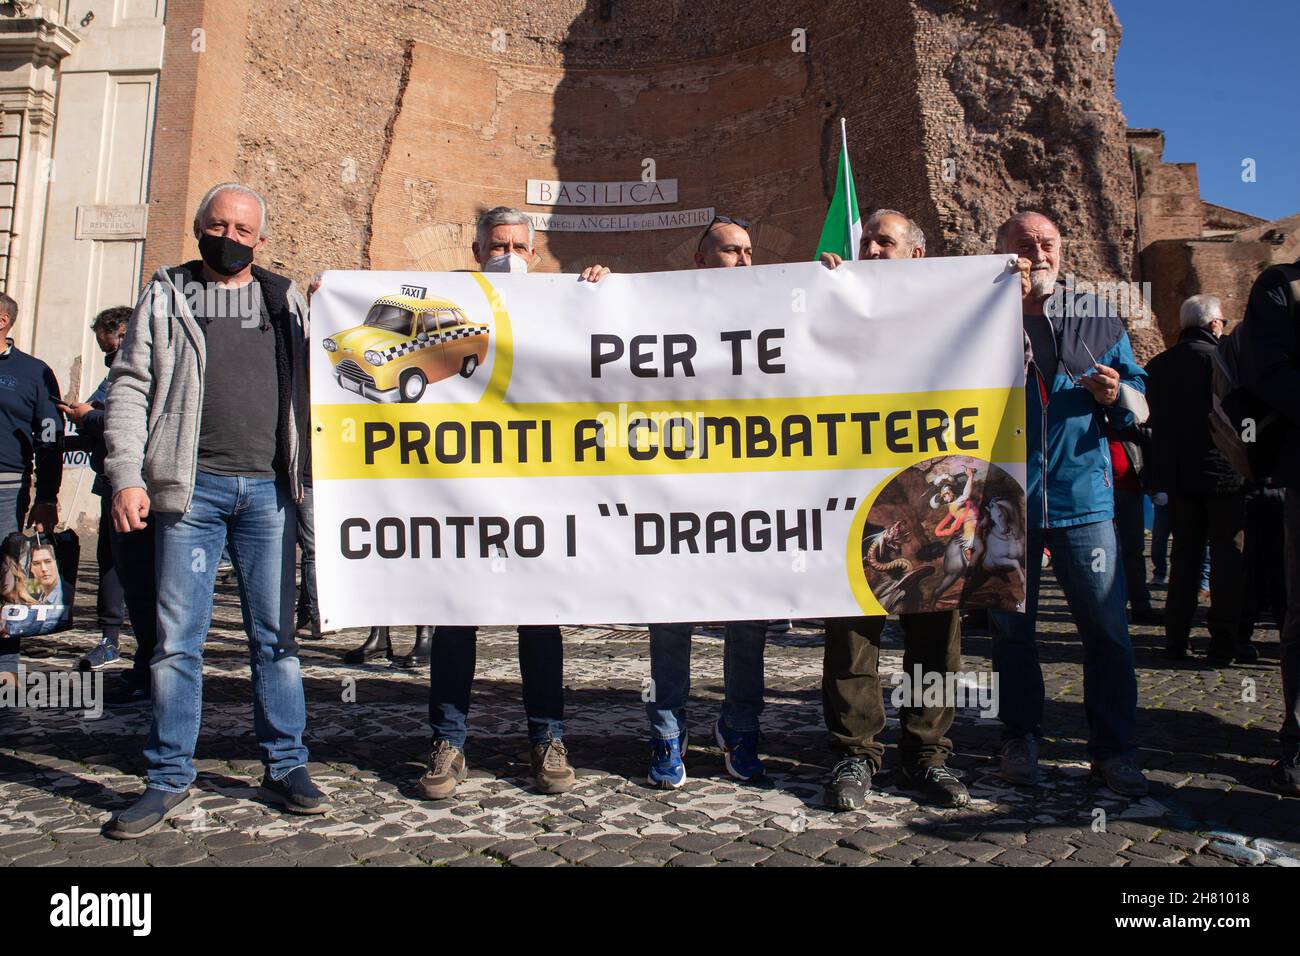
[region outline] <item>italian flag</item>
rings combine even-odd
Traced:
[[[845,119],[841,118],[841,146],[834,193],[828,211],[814,259],[818,259],[823,252],[832,252],[847,260],[856,260],[862,232],[860,216],[847,148]]]

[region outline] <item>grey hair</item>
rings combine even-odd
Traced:
[[[512,207],[498,206],[482,214],[477,223],[475,238],[481,252],[485,251],[492,229],[499,225],[528,225],[528,242],[530,251],[535,248],[535,228],[532,221],[525,213]]]
[[[1189,328],[1206,327],[1216,318],[1222,320],[1222,311],[1221,300],[1217,296],[1206,294],[1199,294],[1187,298],[1180,307],[1179,316],[1181,327],[1185,329]]]
[[[864,232],[878,222],[883,216],[894,216],[904,220],[906,224],[906,240],[911,250],[918,249],[924,254],[926,246],[925,234],[918,225],[911,218],[896,210],[888,209],[878,209],[869,216],[864,226]]]
[[[259,238],[264,237],[268,234],[269,222],[268,218],[267,205],[262,195],[252,188],[236,182],[225,182],[217,185],[208,190],[202,199],[197,209],[194,220],[195,230],[202,231],[204,219],[217,196],[224,192],[233,192],[253,198],[258,203],[261,214],[261,222],[259,230]]]
[[[6,313],[9,317],[9,323],[11,327],[16,322],[18,315],[18,303],[11,297],[4,293],[0,292],[0,313]]]
[[[1048,222],[1059,232],[1059,228],[1051,218],[1043,213],[1031,210],[1026,210],[1015,214],[1000,225],[996,234],[996,240],[995,251],[1000,253],[1013,251],[1006,248],[1005,243],[1010,233],[1015,226],[1034,218],[1042,218]]]

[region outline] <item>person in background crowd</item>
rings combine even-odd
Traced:
[[[411,651],[404,655],[394,655],[389,626],[372,626],[363,644],[344,653],[343,662],[351,664],[361,664],[380,657],[389,660],[392,666],[404,669],[413,669],[431,664],[433,639],[436,633],[435,627],[430,625],[421,625],[416,627],[416,639]]]
[[[150,514],[156,512],[158,647],[152,667],[153,720],[145,750],[148,786],[141,797],[106,825],[105,836],[132,840],[153,831],[184,804],[196,775],[193,760],[201,721],[202,653],[212,616],[214,582],[222,547],[228,544],[238,583],[251,663],[254,726],[265,769],[258,796],[296,814],[326,812],[325,797],[311,780],[305,743],[306,706],[293,624],[296,505],[301,498],[308,416],[306,304],[291,280],[253,265],[268,236],[266,203],[256,191],[234,182],[210,188],[198,207],[192,226],[202,259],[158,271],[143,292],[110,373],[106,422],[106,474],[113,492],[113,525],[121,533],[142,531]]]
[[[1169,516],[1173,547],[1165,616],[1166,654],[1172,660],[1186,659],[1207,540],[1210,550],[1209,662],[1221,665],[1257,659],[1257,652],[1248,644],[1238,649],[1244,584],[1243,554],[1245,514],[1244,480],[1213,443],[1208,424],[1212,400],[1212,368],[1217,345],[1224,326],[1220,300],[1211,294],[1188,297],[1179,310],[1182,329],[1177,343],[1147,363],[1155,468],[1154,487],[1169,494]]]
[[[1287,612],[1284,529],[1285,525],[1285,494],[1283,489],[1274,487],[1270,480],[1260,483],[1248,482],[1246,486],[1244,565],[1245,584],[1241,624],[1238,641],[1239,648],[1250,645],[1256,625],[1265,612],[1270,613],[1280,632],[1284,629]]]
[[[1153,516],[1151,533],[1152,545],[1151,553],[1152,569],[1151,584],[1162,586],[1167,583],[1170,533],[1168,499],[1168,493],[1153,490],[1150,495],[1153,507]],[[1207,543],[1202,566],[1199,589],[1203,596],[1208,595],[1210,570],[1210,551]]]
[[[27,525],[42,533],[53,533],[58,522],[57,497],[62,478],[63,419],[58,406],[60,395],[57,379],[45,363],[18,349],[9,335],[18,319],[19,304],[6,294],[0,292],[0,337],[5,341],[0,356],[0,541]],[[0,632],[0,683],[15,678],[21,646],[18,636]],[[35,477],[35,503],[29,506],[33,472]]]
[[[421,793],[429,800],[448,798],[468,772],[464,752],[467,735],[467,721],[475,669],[477,628],[472,626],[438,626],[434,631],[431,655],[429,711],[433,738],[427,768],[418,785]],[[542,793],[555,794],[570,790],[577,781],[563,742],[564,691],[562,634],[558,625],[518,627],[518,647],[524,706],[531,748],[531,765],[536,787]],[[526,272],[538,258],[533,222],[520,210],[498,206],[483,214],[477,224],[472,253],[484,272]],[[610,270],[595,264],[582,271],[582,280],[599,282]]]
[[[1169,528],[1168,513],[1168,493],[1152,490],[1149,496],[1152,503],[1153,512],[1151,534],[1151,558],[1152,570],[1151,585],[1162,586],[1166,584],[1168,575]]]
[[[767,626],[766,620],[726,621],[724,639],[724,701],[712,733],[723,754],[727,771],[735,780],[752,781],[764,778],[765,769],[758,752],[760,715],[763,708],[764,688],[763,660]],[[647,780],[651,785],[673,790],[684,785],[687,779],[684,757],[688,743],[686,709],[690,684],[690,658],[693,623],[653,623],[649,625],[651,690],[645,706],[651,727],[651,759]],[[701,235],[694,258],[697,268],[751,267],[753,253],[748,221],[716,215]]]
[[[1115,528],[1120,545],[1132,623],[1146,625],[1162,623],[1164,616],[1153,609],[1146,576],[1145,537],[1145,487],[1149,481],[1149,470],[1146,466],[1149,458],[1150,432],[1148,425],[1133,424],[1122,431],[1111,431],[1107,436],[1114,474]]]
[[[123,533],[114,530],[111,512],[112,492],[103,470],[107,451],[104,434],[107,375],[85,403],[60,404],[61,411],[78,427],[77,445],[88,452],[95,478],[92,489],[101,499],[99,534],[96,554],[99,570],[97,614],[102,640],[78,662],[81,670],[99,670],[120,658],[119,637],[125,609],[129,614],[136,641],[136,652],[132,667],[126,676],[129,699],[142,701],[150,696],[150,665],[156,645],[156,594],[154,576],[155,550],[152,518],[147,519],[145,530]],[[111,369],[133,309],[126,305],[99,312],[91,326],[107,367]]]
[[[878,671],[881,638],[887,617],[882,616],[831,619],[826,621],[822,681],[823,714],[837,759],[826,785],[826,805],[837,810],[854,810],[863,807],[874,775],[879,773],[885,750],[879,738],[886,725],[884,694]],[[969,792],[956,774],[945,765],[953,746],[947,736],[956,714],[949,701],[942,706],[923,706],[918,702],[899,709],[901,780],[933,803],[957,808],[969,804]],[[918,665],[924,673],[953,673],[961,669],[959,611],[899,614],[904,646],[903,672],[910,675]],[[859,256],[867,260],[922,258],[925,253],[925,234],[913,220],[896,210],[881,209],[873,213],[864,224]],[[823,252],[821,260],[829,269],[840,266],[840,256]]]
[[[310,443],[306,452],[307,462],[304,472],[303,499],[297,510],[297,535],[300,554],[299,581],[295,613],[295,633],[317,641],[323,637],[319,610],[315,570],[315,550],[314,513],[310,461]]]
[[[1242,325],[1242,382],[1249,391],[1281,415],[1279,420],[1268,427],[1277,434],[1275,459],[1271,463],[1270,476],[1277,487],[1285,488],[1285,561],[1287,610],[1280,643],[1284,714],[1279,736],[1281,755],[1272,772],[1271,783],[1280,793],[1300,797],[1300,614],[1291,614],[1288,609],[1300,605],[1300,260],[1293,264],[1265,269],[1251,288]]]
[[[1043,549],[1050,546],[1052,563],[1083,642],[1085,707],[1093,775],[1122,796],[1145,796],[1149,786],[1136,761],[1137,685],[1125,611],[1126,595],[1113,519],[1112,469],[1104,426],[1121,430],[1146,418],[1143,369],[1136,363],[1124,326],[1103,299],[1057,286],[1062,250],[1060,231],[1049,218],[1033,211],[1012,215],[997,231],[997,252],[1017,254],[1021,278],[1023,320],[1030,356],[1027,384],[1027,612],[989,611],[995,627],[991,658],[999,679],[1000,718],[1004,724],[1000,774],[1014,784],[1033,785],[1039,780],[1038,745],[1044,706],[1044,684],[1037,651],[1036,622]]]

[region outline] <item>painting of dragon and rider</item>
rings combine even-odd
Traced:
[[[864,528],[862,546],[863,569],[872,593],[888,613],[910,613],[980,607],[1022,610],[1025,596],[1025,506],[1023,489],[1007,472],[997,466],[968,456],[953,455],[929,459],[903,470],[884,487],[871,506]]]

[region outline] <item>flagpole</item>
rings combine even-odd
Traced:
[[[851,260],[856,260],[856,248],[853,248],[852,213],[852,194],[851,179],[848,162],[847,145],[846,120],[843,116],[841,119],[842,149],[844,161],[844,190],[846,213],[846,234],[849,246],[847,258]]]

